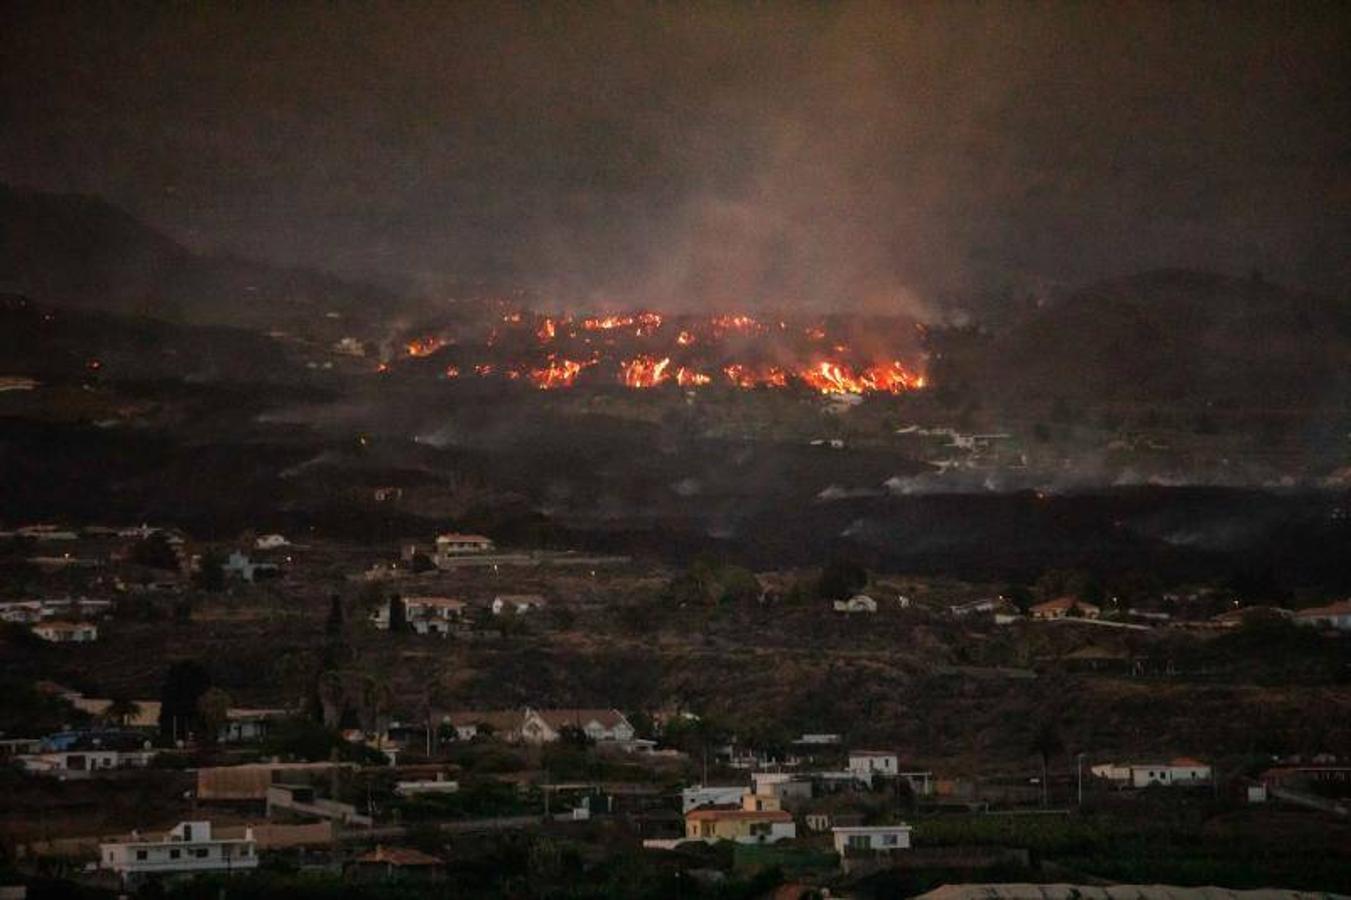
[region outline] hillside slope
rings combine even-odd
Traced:
[[[1243,279],[1190,271],[1164,270],[1102,282],[1082,289],[1057,304],[1036,311],[964,361],[968,377],[1001,405],[1045,407],[1056,403],[1081,408],[1108,405],[1240,410],[1345,408],[1351,389],[1346,372],[1351,361],[1351,313],[1345,304],[1273,285],[1257,278]]]
[[[196,324],[289,329],[355,330],[375,310],[388,311],[391,299],[378,290],[309,271],[286,269],[239,258],[196,254],[117,207],[91,196],[26,192],[0,184],[0,289],[56,304]]]

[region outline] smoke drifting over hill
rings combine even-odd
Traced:
[[[997,4],[514,7],[503,4],[238,8],[222,5],[73,9],[39,4],[5,14],[0,178],[37,188],[102,193],[192,244],[362,276],[402,278],[442,294],[455,279],[526,285],[558,303],[662,307],[793,305],[921,313],[953,294],[1070,281],[1165,265],[1244,271],[1253,266],[1282,281],[1338,291],[1351,271],[1351,192],[1345,148],[1351,135],[1351,26],[1337,4],[1012,6]]]

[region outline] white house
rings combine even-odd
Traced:
[[[746,790],[743,785],[719,786],[699,785],[682,789],[682,815],[698,808],[712,806],[728,806],[741,803]]]
[[[420,597],[407,597],[402,599],[406,621],[410,630],[418,634],[438,634],[444,637],[449,634],[453,626],[462,620],[468,607],[465,601],[453,598],[424,596]],[[388,630],[390,625],[390,610],[392,601],[387,601],[372,614],[371,622],[379,630]]]
[[[869,596],[862,594],[857,594],[847,600],[838,600],[833,603],[834,610],[838,612],[852,613],[861,612],[874,614],[877,610],[877,602]]]
[[[459,781],[444,778],[444,773],[438,773],[434,780],[419,780],[397,781],[395,785],[394,792],[397,796],[404,797],[423,795],[441,795],[459,792]]]
[[[129,751],[106,749],[89,749],[85,750],[65,750],[18,756],[17,761],[22,769],[30,774],[52,776],[63,780],[89,778],[95,773],[122,769],[147,767],[156,754],[154,750],[141,750]]]
[[[261,562],[255,562],[242,552],[233,551],[222,566],[222,572],[227,576],[239,578],[249,584],[259,579],[276,575],[281,571],[275,563]]]
[[[752,772],[753,793],[762,797],[772,797],[781,802],[810,799],[813,794],[811,781],[805,778],[782,772]]]
[[[782,810],[741,808],[737,809],[695,809],[685,814],[686,839],[712,843],[722,840],[745,844],[763,844],[796,838],[796,827],[792,814]]]
[[[831,829],[836,852],[843,856],[848,853],[869,852],[886,852],[909,849],[911,845],[911,835],[912,829],[908,824],[876,826],[836,826]]]
[[[227,718],[218,735],[218,740],[223,743],[244,743],[262,740],[267,734],[272,722],[285,718],[291,714],[289,710],[277,708],[271,709],[231,708],[227,711]]]
[[[526,708],[520,730],[520,740],[530,744],[542,744],[558,740],[565,728],[577,728],[593,741],[630,742],[636,735],[635,730],[622,713],[614,709],[557,709],[537,710]]]
[[[74,643],[93,642],[98,639],[98,627],[95,623],[81,622],[48,621],[33,625],[31,629],[33,634],[46,641],[59,643],[76,642]]]
[[[1092,774],[1121,786],[1140,788],[1152,786],[1191,786],[1209,784],[1213,772],[1209,765],[1194,759],[1184,757],[1175,759],[1170,762],[1142,763],[1108,763],[1095,765],[1091,769]]]
[[[518,595],[499,595],[494,598],[491,608],[493,615],[500,615],[509,612],[519,615],[542,609],[545,604],[544,596],[537,594],[520,594]]]
[[[894,776],[898,774],[899,770],[898,758],[895,753],[887,751],[879,751],[862,750],[849,752],[848,770],[851,774],[861,779],[871,780],[875,775]]]
[[[262,535],[255,539],[254,543],[255,549],[262,550],[271,550],[284,548],[290,546],[289,540],[283,535],[276,533]]]
[[[1334,629],[1340,631],[1351,631],[1351,600],[1345,600],[1327,606],[1297,610],[1292,618],[1297,624]]]
[[[481,535],[450,533],[438,535],[435,541],[436,548],[433,560],[438,567],[444,567],[454,558],[467,555],[487,553],[494,549],[494,542],[489,538]]]
[[[244,838],[228,839],[214,837],[210,821],[180,822],[165,836],[152,840],[142,838],[135,832],[126,840],[100,844],[100,867],[116,872],[125,884],[137,882],[148,876],[191,875],[202,873],[231,873],[253,870],[258,866],[257,850],[252,830],[245,828]]]

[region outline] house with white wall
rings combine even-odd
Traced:
[[[90,622],[47,621],[36,624],[31,627],[32,633],[43,640],[54,643],[84,643],[97,641],[99,634],[98,626]]]
[[[178,823],[168,834],[153,839],[145,838],[134,832],[126,840],[100,843],[100,867],[114,872],[128,885],[139,883],[151,877],[186,876],[206,873],[231,874],[256,869],[258,865],[257,846],[251,829],[246,829],[242,838],[221,838],[214,835],[211,821],[190,821]]]
[[[897,754],[889,751],[859,750],[849,752],[848,772],[860,779],[871,782],[874,776],[894,777],[899,771],[899,764]]]
[[[1097,764],[1091,767],[1092,774],[1122,787],[1143,788],[1153,786],[1194,786],[1210,784],[1212,771],[1209,765],[1197,760],[1185,757],[1180,757],[1168,762],[1112,763]]]
[[[836,826],[831,828],[835,851],[841,855],[865,852],[888,852],[910,849],[912,828],[904,823],[893,825],[863,826]]]

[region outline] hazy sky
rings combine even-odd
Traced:
[[[937,303],[951,293],[1086,279],[1173,264],[1242,273],[1257,265],[1273,278],[1341,293],[1351,278],[1351,22],[1346,3],[937,4],[440,4],[11,4],[0,15],[0,179],[35,188],[100,193],[192,245],[439,288],[450,277],[490,277],[536,287],[566,301],[864,304]]]

